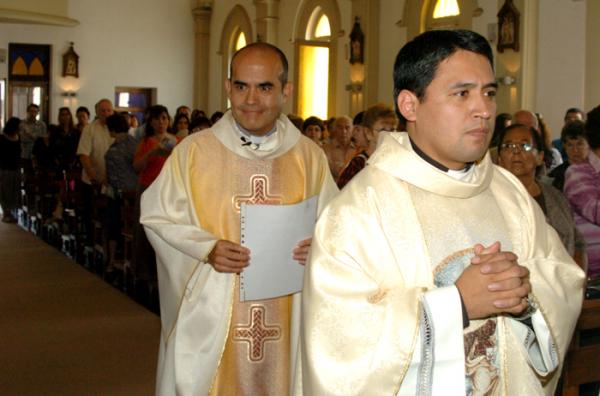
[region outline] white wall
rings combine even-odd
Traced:
[[[571,107],[579,107],[587,111],[584,107],[585,81],[585,58],[586,38],[585,34],[586,6],[585,1],[561,0],[544,0],[539,2],[538,58],[536,108],[531,110],[541,113],[548,124],[554,137],[559,137],[563,123],[564,112]]]
[[[407,42],[407,29],[403,26],[401,27],[396,24],[404,17],[405,0],[381,0],[380,4],[379,29],[379,34],[380,38],[379,45],[379,62],[378,101],[393,106],[393,68],[396,56],[400,49]]]
[[[126,1],[112,0],[76,0],[69,3],[69,17],[79,21],[81,25],[71,28],[35,25],[0,24],[0,48],[8,48],[8,43],[52,44],[51,85],[50,101],[51,105],[50,122],[57,122],[58,107],[69,106],[73,110],[80,105],[88,106],[93,113],[93,106],[101,98],[106,97],[113,100],[115,86],[149,87],[157,89],[157,102],[166,105],[172,113],[180,104],[192,104],[194,29],[190,0],[130,0]],[[75,42],[74,48],[80,57],[80,78],[62,77],[62,54],[67,50],[69,41]],[[75,99],[67,100],[59,94],[65,90],[76,90],[78,95]],[[8,73],[8,62],[0,65],[0,78],[6,78]]]

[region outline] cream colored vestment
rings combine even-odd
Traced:
[[[519,181],[506,171],[492,164],[488,156],[474,166],[469,182],[457,180],[427,163],[413,151],[407,133],[385,133],[368,164],[327,207],[318,221],[305,277],[301,333],[301,366],[297,367],[305,395],[465,394],[468,390],[465,372],[469,375],[469,385],[493,394],[521,395],[552,394],[581,307],[584,275],[564,249],[556,233],[546,222],[543,214]],[[459,297],[453,285],[448,286],[440,272],[444,265],[466,260],[474,245],[473,240],[489,245],[496,231],[519,259],[531,271],[532,299],[539,307],[532,320],[537,340],[545,345],[534,345],[527,335],[527,327],[506,315],[496,316],[488,328],[495,337],[481,338],[487,327],[478,328],[480,338],[466,345],[467,330],[463,332]],[[431,372],[414,370],[414,362],[433,361]],[[434,325],[424,334],[424,311]],[[423,354],[424,339],[429,340],[431,355]],[[477,353],[480,341],[490,341],[490,346]],[[467,211],[470,202],[477,203],[472,214]],[[481,233],[470,229],[473,224],[481,229]],[[494,357],[486,360],[486,350]],[[435,240],[431,235],[448,237]]]
[[[229,111],[211,130],[190,135],[175,148],[156,181],[147,189],[142,198],[142,222],[157,255],[162,328],[157,379],[157,395],[207,395],[213,386],[228,385],[216,378],[229,378],[239,386],[254,386],[259,383],[239,364],[223,358],[227,345],[234,345],[248,357],[249,367],[268,360],[267,368],[274,372],[263,372],[264,378],[293,375],[297,337],[299,294],[279,305],[286,312],[283,327],[289,327],[284,338],[280,336],[282,328],[272,325],[277,319],[270,314],[269,300],[241,305],[234,297],[238,275],[217,272],[204,261],[218,239],[226,239],[236,242],[240,241],[239,208],[242,202],[274,204],[295,203],[318,194],[320,209],[337,192],[323,151],[310,140],[301,135],[285,116],[278,118],[276,131],[258,149],[243,145],[232,116]],[[286,341],[289,372],[279,369],[269,355],[278,354],[273,345]],[[256,394],[256,389],[245,389],[238,394]],[[260,322],[252,331],[245,326]],[[236,373],[227,372],[227,367],[235,367]],[[220,362],[228,361],[221,369]]]

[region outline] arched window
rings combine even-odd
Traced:
[[[421,10],[421,21],[420,32],[428,30],[439,29],[471,29],[473,13],[477,6],[477,0],[424,0]]]
[[[328,16],[323,13],[321,8],[317,7],[313,12],[308,24],[305,35],[306,41],[299,45],[298,95],[297,110],[297,114],[304,119],[311,116],[316,116],[322,119],[327,119],[328,115],[329,80],[329,71],[330,53],[329,42],[331,35],[331,29]]]
[[[459,6],[456,0],[437,0],[434,7],[433,16],[434,19],[438,19],[448,17],[456,16],[460,14]]]
[[[307,0],[298,14],[295,24],[296,40],[295,74],[296,90],[294,112],[304,119],[310,116],[316,116],[322,119],[327,119],[334,111],[335,95],[335,49],[337,45],[337,38],[335,32],[339,32],[339,11],[335,0]]]

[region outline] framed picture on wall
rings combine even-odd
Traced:
[[[498,36],[497,49],[500,53],[507,49],[512,49],[515,51],[519,51],[519,33],[520,13],[514,5],[512,0],[506,0],[506,1],[498,13]]]
[[[71,76],[77,78],[79,77],[79,56],[75,52],[73,47],[73,43],[71,41],[69,50],[63,55],[63,69],[62,76],[64,77]]]

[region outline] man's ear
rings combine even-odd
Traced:
[[[284,103],[287,102],[288,99],[291,95],[293,91],[294,85],[293,87],[293,83],[288,81],[284,86],[283,89],[283,97]]]
[[[225,82],[225,87],[228,98],[230,99],[231,95],[231,81],[230,79],[226,79]]]
[[[406,120],[414,122],[416,119],[416,110],[419,103],[419,99],[413,92],[406,90],[402,90],[399,94],[397,98],[397,104],[399,111]]]

